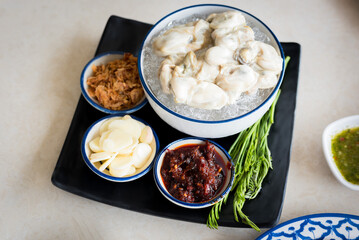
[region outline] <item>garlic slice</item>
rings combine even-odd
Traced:
[[[100,126],[99,133],[100,135],[109,130],[108,129],[109,123],[110,125],[112,121],[119,119],[121,119],[120,117],[116,118],[118,117],[114,118],[112,118],[107,120]]]
[[[152,130],[149,126],[146,126],[142,131],[141,133],[140,140],[141,143],[145,143],[149,144],[154,140],[154,136]]]
[[[124,148],[119,151],[119,154],[123,155],[127,155],[132,153],[134,149],[137,145],[139,142],[139,140],[138,139],[133,137],[132,140],[133,138],[133,143],[130,145]]]
[[[100,172],[104,171],[115,158],[118,153],[116,153],[112,155],[110,159],[109,159],[100,166],[99,171],[102,171]]]
[[[124,155],[119,155],[112,161],[109,167],[109,171],[111,175],[118,177],[122,177],[128,175],[132,175],[134,172],[135,174],[136,169],[133,165],[133,159],[131,155],[127,155],[123,156]]]
[[[112,176],[119,177],[123,177],[130,176],[134,174],[135,174],[136,170],[137,169],[133,166],[129,166],[128,168],[122,169],[116,169],[110,168],[110,171],[109,171]]]
[[[144,166],[144,165],[147,161],[152,151],[151,147],[147,144],[145,143],[139,143],[135,148],[132,155],[133,164],[136,168],[140,168]]]
[[[130,135],[126,134],[122,131],[118,129],[113,129],[115,130],[109,130],[102,135],[100,139],[100,142],[102,142],[102,146],[101,146],[104,151],[113,152],[118,152],[125,148],[129,146],[133,143],[133,137]]]
[[[119,130],[124,133],[122,134],[130,135],[133,137],[138,139],[140,137],[141,133],[141,127],[138,122],[138,121],[131,118],[128,119],[123,119],[115,120],[110,123],[108,127],[109,130]]]
[[[101,152],[102,150],[99,143],[100,139],[100,137],[98,137],[96,138],[91,141],[90,140],[89,147],[93,152]]]
[[[122,169],[126,169],[132,165],[133,165],[133,159],[131,155],[118,155],[112,162],[110,167],[113,169],[118,169],[116,170]]]
[[[107,152],[99,152],[97,153],[92,153],[90,156],[90,160],[92,163],[105,160],[110,159],[113,153]]]

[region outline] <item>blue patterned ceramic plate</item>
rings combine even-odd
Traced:
[[[359,239],[359,216],[345,214],[333,213],[326,213],[324,214],[317,214],[304,216],[290,220],[279,225],[271,229],[260,236],[257,240],[262,240],[307,239],[333,239],[337,240],[341,239],[345,240],[354,239]]]

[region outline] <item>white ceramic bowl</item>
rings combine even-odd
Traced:
[[[340,119],[328,125],[325,129],[322,136],[322,142],[324,154],[330,168],[335,177],[345,186],[353,190],[355,190],[359,191],[359,185],[356,185],[349,182],[343,177],[338,168],[334,160],[331,148],[331,142],[334,136],[339,133],[346,129],[355,127],[359,127],[359,115],[353,115],[355,116],[351,116]]]
[[[106,64],[117,59],[122,59],[124,54],[123,52],[114,51],[112,52],[107,52],[98,55],[89,61],[84,68],[81,75],[81,79],[80,83],[82,94],[88,103],[98,110],[108,114],[129,114],[134,112],[142,108],[147,102],[145,95],[142,100],[137,103],[136,105],[129,109],[123,110],[113,110],[105,108],[94,98],[89,95],[88,90],[87,79],[93,75],[92,67],[93,65],[97,66]]]
[[[136,170],[135,174],[131,176],[125,177],[117,177],[111,176],[108,170],[106,169],[102,172],[97,169],[102,165],[98,162],[92,163],[89,158],[91,151],[89,147],[89,142],[95,138],[99,134],[99,130],[103,122],[111,118],[119,117],[123,117],[125,115],[109,115],[102,118],[97,121],[90,126],[85,133],[81,145],[81,153],[84,160],[86,164],[94,173],[103,178],[110,181],[117,182],[125,182],[132,181],[139,178],[143,176],[150,171],[153,165],[155,156],[156,156],[159,150],[159,140],[157,135],[153,129],[151,128],[155,139],[154,143],[150,144],[151,148],[154,149],[146,164],[141,168]],[[130,116],[134,119],[141,122],[147,126],[151,126],[143,120],[134,116]]]
[[[232,10],[240,11],[245,17],[247,21],[249,20],[254,23],[261,32],[267,35],[270,41],[269,44],[273,46],[281,56],[283,60],[282,68],[284,69],[284,53],[280,43],[271,30],[260,20],[251,14],[236,8],[228,6],[213,4],[206,4],[202,5],[197,5],[184,8],[171,13],[163,18],[154,25],[147,35],[143,43],[139,58],[139,70],[141,81],[145,91],[146,96],[151,106],[158,115],[166,122],[174,128],[182,132],[195,136],[207,138],[219,138],[235,134],[247,128],[253,124],[264,115],[271,105],[275,98],[283,79],[284,70],[282,71],[277,84],[266,100],[257,107],[249,112],[240,116],[229,119],[217,121],[210,121],[200,120],[184,116],[177,113],[166,107],[163,103],[158,100],[152,91],[143,75],[144,57],[144,46],[165,27],[173,21],[177,21],[195,15],[208,15],[211,13],[222,12]]]
[[[160,171],[163,163],[163,159],[168,149],[174,149],[180,146],[188,144],[204,144],[207,139],[189,137],[178,140],[171,143],[162,150],[157,157],[154,164],[154,176],[155,182],[157,186],[160,191],[168,200],[177,205],[187,208],[197,209],[211,206],[222,199],[230,191],[233,184],[235,172],[233,163],[228,153],[221,146],[216,143],[212,141],[208,140],[210,143],[214,144],[216,152],[221,156],[224,161],[226,167],[228,162],[232,163],[231,164],[231,168],[226,170],[227,172],[225,177],[224,184],[220,191],[216,195],[214,198],[206,202],[196,203],[190,203],[181,201],[173,197],[167,190],[162,179]]]

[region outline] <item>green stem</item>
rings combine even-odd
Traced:
[[[256,230],[259,231],[261,230],[243,213],[242,209],[245,203],[246,199],[254,199],[259,193],[261,189],[263,181],[272,165],[271,153],[268,144],[268,137],[271,126],[274,122],[275,107],[277,103],[281,91],[279,90],[270,108],[261,119],[260,119],[250,127],[238,134],[237,138],[229,150],[229,153],[233,161],[235,170],[235,177],[231,192],[234,192],[233,209],[235,220],[239,222],[239,218],[244,223],[249,225]],[[218,225],[219,213],[226,202],[229,195],[228,193],[222,200],[218,202],[212,207],[207,220],[207,227],[218,229]],[[290,57],[286,57],[284,72],[288,64]]]

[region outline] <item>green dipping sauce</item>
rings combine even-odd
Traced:
[[[359,185],[359,127],[347,129],[336,135],[332,140],[332,151],[335,162],[339,170],[345,179],[349,182]]]

